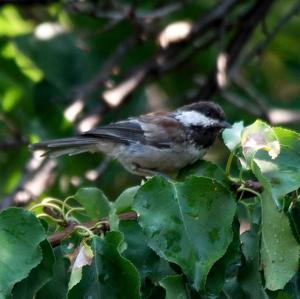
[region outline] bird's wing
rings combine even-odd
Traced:
[[[185,139],[184,128],[171,114],[162,112],[143,115],[137,118],[132,118],[94,129],[82,134],[82,136],[89,137],[103,138],[122,143],[131,143],[138,142],[159,147],[168,147],[175,142],[179,144],[183,143]]]
[[[125,121],[121,121],[100,127],[81,134],[81,136],[87,137],[91,137],[102,138],[114,141],[118,143],[126,143],[126,144],[134,142],[138,142],[145,143],[144,133],[141,126],[137,120],[133,118],[134,119],[129,119]]]
[[[186,134],[185,133],[185,127],[175,119],[171,113],[157,112],[158,113],[149,114],[142,116],[139,118],[141,126],[144,132],[145,139],[147,144],[156,146],[157,147],[170,147],[170,145],[178,144],[180,145],[184,143]]]

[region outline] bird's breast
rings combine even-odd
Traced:
[[[166,173],[172,172],[180,169],[188,165],[193,163],[200,158],[205,154],[206,150],[201,149],[192,145],[180,146],[176,146],[172,148],[157,148],[157,147],[140,144],[132,144],[127,146],[123,146],[123,149],[119,151],[119,154],[117,158],[124,166],[128,168],[128,165],[133,164],[140,166],[142,168],[155,170],[159,172]]]

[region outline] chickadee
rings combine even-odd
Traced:
[[[131,173],[142,176],[151,176],[157,174],[170,174],[188,165],[193,163],[204,155],[208,149],[213,143],[220,130],[231,126],[225,120],[225,115],[221,107],[214,103],[203,101],[184,106],[173,112],[157,112],[139,116],[100,127],[86,132],[76,137],[46,141],[30,145],[30,150],[44,150],[46,155],[52,157],[56,157],[65,154],[73,155],[85,152],[93,152],[100,151],[116,159]]]

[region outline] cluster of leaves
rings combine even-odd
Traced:
[[[300,175],[297,167],[300,163],[300,134],[283,128],[272,128],[259,120],[244,129],[241,122],[223,132],[223,139],[230,151],[230,156],[225,170],[209,162],[201,161],[180,173],[177,180],[156,176],[138,186],[127,189],[113,203],[109,202],[103,192],[96,188],[82,188],[64,201],[48,198],[32,208],[36,214],[21,208],[10,208],[0,213],[0,298],[152,298],[296,298],[299,294],[298,260],[300,234],[298,189],[300,185]],[[257,180],[263,188],[262,194],[249,187],[250,180]],[[57,247],[52,238],[64,233],[67,229],[71,230]],[[240,234],[240,223],[249,226]]]

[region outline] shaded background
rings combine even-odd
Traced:
[[[81,186],[99,186],[112,200],[126,187],[139,183],[141,179],[126,172],[117,162],[109,160],[100,154],[85,154],[53,160],[42,159],[28,151],[27,144],[41,140],[69,136],[96,126],[154,110],[171,109],[201,99],[215,100],[223,107],[231,123],[242,120],[247,124],[260,117],[274,125],[282,125],[299,130],[300,112],[300,57],[299,53],[300,11],[300,1],[278,0],[168,1],[151,0],[137,1],[90,0],[72,1],[9,1],[1,0],[0,6],[0,208],[12,205],[24,205],[36,199],[52,196],[62,199],[72,194]],[[223,164],[228,154],[221,142],[217,141],[207,158]]]

